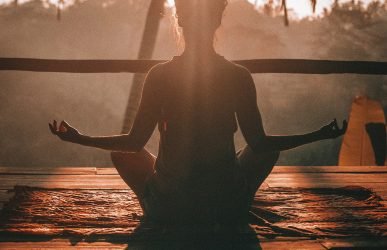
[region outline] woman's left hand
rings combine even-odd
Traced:
[[[334,119],[330,124],[326,125],[319,130],[319,132],[323,139],[331,139],[336,138],[345,134],[347,130],[348,124],[346,120],[343,121],[343,125],[341,129],[339,127],[336,119]]]
[[[55,119],[52,124],[50,122],[49,125],[50,131],[55,135],[59,137],[61,140],[74,143],[79,143],[80,141],[81,135],[78,130],[71,126],[65,121],[62,121],[59,126],[58,128],[57,123],[57,122]]]

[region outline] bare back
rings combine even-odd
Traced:
[[[196,193],[193,195],[208,195],[203,193],[211,190],[212,195],[219,196],[219,192],[224,192],[226,188],[235,191],[236,185],[241,186],[239,182],[234,143],[234,134],[237,129],[236,114],[240,77],[240,73],[243,69],[220,56],[216,56],[209,60],[192,62],[183,57],[176,57],[171,61],[160,66],[155,94],[155,101],[160,110],[158,122],[160,137],[159,154],[156,161],[155,173],[152,179],[152,187],[165,194],[173,194],[175,190]]]

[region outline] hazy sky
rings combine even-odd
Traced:
[[[313,15],[312,6],[311,8],[310,0],[287,0],[287,4],[289,9],[293,10],[296,15],[301,18]],[[314,14],[318,15],[322,13],[325,7],[329,9],[329,5],[330,7],[334,1],[335,0],[318,0],[317,2],[316,9],[316,13]],[[261,5],[267,2],[267,0],[249,0],[249,2],[255,3],[256,1],[260,5]],[[365,0],[362,2],[366,3],[370,3],[374,0]],[[345,0],[344,0],[339,1],[342,2],[349,2]]]
[[[310,4],[310,0],[287,0],[288,8],[299,18],[301,18],[313,15],[312,9]],[[318,0],[317,3],[316,9],[316,13],[314,15],[318,15],[322,13],[325,7],[326,8],[330,9],[329,8],[334,1],[335,0]],[[267,0],[247,0],[252,3],[258,2],[258,6],[263,4],[267,2]],[[14,0],[0,0],[0,4],[9,3],[14,2]],[[54,4],[58,3],[59,0],[45,0],[48,2],[54,3]],[[70,4],[75,1],[73,0],[65,0],[66,3]],[[20,4],[21,3],[26,2],[32,0],[18,0]],[[363,0],[364,3],[369,3],[375,0]],[[175,0],[167,0],[170,5],[172,5],[174,1]],[[343,0],[339,2],[345,2],[350,0]]]

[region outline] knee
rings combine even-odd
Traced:
[[[270,162],[274,162],[274,164],[278,160],[280,155],[280,151],[269,151],[261,153],[256,153],[252,150],[250,146],[246,146],[241,152],[242,155],[253,155],[254,157],[255,158],[265,162],[269,161]]]
[[[270,151],[272,152],[268,152],[262,153],[258,155],[257,156],[262,165],[268,168],[272,169],[278,160],[280,155],[280,152],[278,151]]]
[[[267,158],[271,160],[275,163],[278,161],[280,155],[280,151],[274,151],[266,153],[267,154]]]
[[[262,153],[256,153],[248,146],[247,146],[237,154],[242,164],[254,163],[255,165],[266,166],[271,167],[275,165],[278,160],[280,155],[280,151],[270,151]]]
[[[263,153],[260,157],[259,155],[261,163],[260,164],[260,170],[263,174],[263,175],[267,177],[272,171],[277,162],[279,158],[280,152],[276,151],[271,151],[273,152],[269,152]]]

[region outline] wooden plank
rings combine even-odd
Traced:
[[[383,174],[377,173],[379,174],[363,174],[341,173],[310,173],[306,174],[300,173],[291,173],[293,174],[285,173],[280,173],[271,175],[267,178],[267,182],[279,182],[286,183],[289,181],[307,182],[305,183],[314,182],[321,182],[319,181],[337,183],[343,182],[359,183],[387,183],[387,174],[383,173]]]
[[[16,174],[35,175],[65,175],[69,174],[76,175],[87,175],[96,174],[96,168],[94,167],[0,167],[0,175]]]
[[[50,188],[63,188],[86,189],[127,189],[128,187],[118,175],[100,175],[102,176],[94,175],[0,175],[0,189],[12,189],[16,185],[21,185],[37,187]]]
[[[16,70],[23,71],[46,72],[81,73],[144,73],[148,72],[150,68],[157,64],[166,60],[55,60],[45,59],[23,58],[0,58],[0,70]],[[321,60],[295,59],[254,59],[252,60],[245,60],[233,61],[236,63],[247,67],[251,73],[289,73],[312,74],[336,74],[343,73],[366,74],[387,75],[387,62],[363,61],[343,61]]]
[[[370,183],[386,185],[387,187],[386,180],[382,177],[386,177],[385,176],[365,178],[364,176],[353,176],[351,179],[351,176],[331,176],[327,177],[323,176],[314,176],[316,177],[306,175],[304,176],[287,176],[283,177],[269,176],[266,180],[266,182],[271,183],[282,183],[285,187],[287,183],[296,183],[307,184],[319,182],[330,183],[335,184],[350,183],[355,186],[356,184],[361,185],[364,183]]]
[[[88,186],[93,189],[98,188],[127,188],[126,185],[118,175],[0,175],[0,189],[6,189],[11,188],[16,185],[24,185],[40,187],[55,188],[87,188]],[[288,174],[278,173],[274,175],[270,175],[266,182],[271,187],[321,187],[322,184],[326,187],[336,187],[348,185],[358,185],[368,187],[387,187],[387,174],[338,174],[332,173],[328,174],[314,173],[309,173],[305,174],[301,173],[294,173]]]
[[[333,166],[275,166],[271,174],[284,173],[387,173],[387,167],[363,166],[347,166],[343,167]],[[96,168],[96,173],[99,175],[111,175],[118,174],[116,168]]]
[[[128,249],[128,244],[117,244],[106,242],[75,242],[75,243],[68,240],[57,239],[48,241],[32,242],[34,241],[28,242],[23,242],[23,239],[21,239],[21,242],[0,242],[0,249],[9,249],[7,250],[14,249],[91,249],[89,250],[96,249]]]
[[[148,247],[152,247],[157,250],[158,242],[150,243],[152,242],[136,242],[125,244],[117,244],[105,242],[79,242],[73,243],[68,240],[64,240],[56,239],[56,240],[37,242],[0,242],[0,249],[68,249],[136,249],[153,249]],[[280,240],[272,240],[259,243],[260,247],[266,250],[275,249],[325,249],[319,241],[315,240],[288,240],[284,241]],[[257,246],[257,244],[253,244],[251,249],[255,249]]]
[[[321,244],[327,249],[387,249],[387,238],[381,238],[377,240],[357,239],[331,239],[322,241]]]
[[[281,183],[269,182],[268,180],[267,184],[268,184],[270,188],[279,187],[300,188],[338,188],[346,186],[352,186],[355,184],[352,182],[343,182],[339,183],[325,182],[311,182],[307,183],[293,182]],[[375,190],[381,188],[386,188],[386,184],[384,183],[360,183],[362,187]]]
[[[69,183],[65,183],[57,182],[59,183],[47,182],[33,182],[29,183],[25,183],[24,185],[31,187],[36,187],[50,189],[68,189],[89,190],[115,190],[120,189],[124,190],[129,190],[129,188],[125,183],[101,184],[86,183],[86,184]],[[13,189],[15,185],[2,185],[0,189],[8,190]]]
[[[325,249],[320,243],[319,241],[315,240],[309,240],[289,241],[291,240],[285,241],[280,241],[274,240],[276,241],[261,242],[260,245],[262,249],[269,250],[279,250],[300,249],[312,249],[316,250],[321,249]]]
[[[387,183],[387,174],[332,174],[310,173],[306,174],[298,173],[287,174],[279,173],[281,174],[270,175],[267,180],[269,182],[281,182],[285,184],[288,182],[302,182],[306,183],[315,182],[324,182],[339,183],[343,182],[358,183]],[[38,182],[42,181],[47,182],[79,182],[83,183],[94,182],[99,182],[97,183],[120,181],[123,179],[118,175],[0,175],[0,184],[9,182],[16,183],[31,182],[35,181]]]
[[[114,168],[96,168],[96,174],[99,175],[118,175],[118,174],[117,170],[113,167]]]
[[[32,181],[31,182],[17,183],[18,184],[10,183],[5,183],[0,185],[0,189],[7,190],[13,189],[15,185],[21,185],[33,187],[47,188],[50,189],[56,188],[71,189],[125,189],[129,189],[127,185],[122,181],[123,182],[106,182],[102,183],[88,182],[84,183],[70,182],[46,182],[42,181],[40,182],[34,181],[36,182]]]
[[[41,175],[46,175],[50,174],[55,175],[55,174],[62,175],[68,174],[73,175],[89,175],[93,174],[104,175],[116,175],[118,174],[115,168],[108,167],[106,168],[84,167],[60,167],[56,168],[52,167],[0,167],[0,175],[5,174],[18,174]],[[275,166],[271,174],[284,173],[387,173],[387,167],[361,166],[347,166],[343,167],[333,166]]]
[[[69,182],[45,182],[41,181],[43,182],[27,182],[14,184],[12,183],[8,183],[2,184],[0,185],[0,189],[7,190],[13,189],[15,185],[21,185],[33,187],[50,188],[76,189],[129,189],[127,185],[122,181],[123,182],[105,183],[97,183],[89,182],[85,183]]]
[[[280,173],[322,173],[320,172],[327,173],[387,173],[387,167],[383,166],[339,166],[285,166],[275,166],[271,174]]]
[[[68,175],[70,174],[64,175],[46,175],[43,174],[39,175],[0,175],[0,182],[9,180],[12,181],[36,180],[53,181],[68,181],[72,182],[93,181],[102,181],[121,180],[121,177],[118,175]]]

